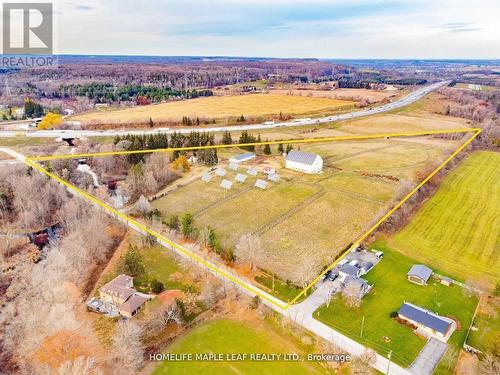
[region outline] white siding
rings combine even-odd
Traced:
[[[297,162],[289,160],[286,160],[285,165],[286,168],[295,170],[306,173],[319,173],[323,168],[323,162],[322,158],[318,155],[314,160],[313,164],[311,165]]]

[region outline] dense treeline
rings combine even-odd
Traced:
[[[186,135],[174,132],[170,137],[164,133],[145,135],[133,135],[129,134],[115,137],[114,142],[115,145],[124,145],[125,150],[130,151],[160,149],[169,147],[174,148],[205,146],[215,145],[215,140],[212,133],[194,131]],[[194,152],[198,162],[210,166],[218,163],[217,149],[207,149]],[[144,154],[132,154],[127,156],[130,163],[135,164],[144,161]],[[174,151],[171,158],[176,159],[181,155],[187,154],[186,152]]]
[[[92,100],[96,103],[102,103],[120,101],[126,101],[135,100],[141,97],[147,98],[150,102],[157,102],[174,98],[187,98],[187,99],[213,95],[212,90],[177,90],[170,87],[161,87],[141,85],[130,85],[116,86],[110,83],[104,83],[95,82],[87,84],[60,85],[59,92],[60,97],[69,98],[77,96],[83,96]]]
[[[24,103],[24,105],[25,117],[30,118],[43,116],[44,112],[43,106],[37,103],[30,99],[26,99]]]
[[[475,143],[479,143],[484,147],[498,147],[500,144],[500,90],[484,91],[474,91],[452,88],[443,88],[439,92],[451,100],[446,104],[442,110],[438,110],[441,114],[465,118],[472,121],[483,130]]]
[[[253,135],[248,133],[246,130],[241,133],[239,141],[239,144],[243,144],[261,142],[261,138],[259,134],[258,137],[253,136]],[[247,146],[240,146],[240,148],[241,148],[248,151],[255,151],[255,147],[254,145],[251,145]]]
[[[382,83],[396,85],[423,85],[429,82],[425,79],[412,78],[396,79],[385,78],[380,81]]]

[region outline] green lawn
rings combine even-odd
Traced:
[[[287,338],[277,333],[270,324],[264,323],[263,325],[229,320],[215,320],[197,327],[175,342],[168,348],[167,352],[174,353],[192,353],[193,357],[197,353],[293,353],[304,353]],[[182,362],[165,361],[158,364],[153,373],[154,375],[167,374],[171,375],[180,374],[253,374],[269,375],[280,374],[325,374],[329,373],[317,362],[286,362],[282,361],[264,362],[237,361],[233,362],[186,361]]]
[[[398,310],[404,302],[410,302],[445,316],[451,317],[459,321],[461,328],[453,334],[449,341],[452,345],[461,346],[463,342],[477,302],[477,297],[465,297],[462,288],[456,286],[448,287],[432,282],[425,286],[418,286],[407,281],[406,274],[415,261],[379,242],[375,244],[374,248],[384,251],[384,258],[366,277],[369,283],[375,285],[373,289],[363,300],[359,308],[347,308],[339,296],[328,307],[322,306],[315,313],[316,318],[342,332],[348,336],[374,349],[382,355],[386,355],[389,350],[393,350],[393,358],[396,363],[405,366],[410,365],[425,344],[425,339],[414,334],[411,329],[394,321],[390,317],[390,313]],[[363,316],[365,319],[363,337],[359,338]]]
[[[497,310],[495,314],[488,315],[484,313],[478,313],[475,318],[473,326],[477,328],[477,330],[471,330],[467,342],[467,344],[484,352],[491,352],[495,351],[495,347],[500,341],[500,314]],[[496,349],[497,355],[499,350],[497,347]]]
[[[153,246],[155,247],[141,249],[140,253],[142,257],[145,268],[145,274],[134,279],[134,284],[138,286],[149,283],[151,280],[156,279],[164,284],[165,289],[178,289],[185,290],[187,286],[179,281],[172,281],[171,275],[177,272],[183,272],[175,259],[170,255],[166,249],[160,246]]]
[[[264,286],[267,292],[285,302],[288,302],[294,299],[302,290],[302,289],[290,283],[287,283],[277,277],[274,278],[274,289],[273,286],[273,279],[272,275],[265,273],[261,275],[255,277],[255,281],[256,281],[262,286]],[[295,303],[301,302],[305,297],[305,295],[300,296]]]
[[[492,286],[500,276],[500,189],[500,153],[490,152],[475,152],[467,157],[462,163],[445,178],[436,194],[426,202],[407,226],[389,240],[390,246],[418,260],[429,264],[461,280],[485,278]]]

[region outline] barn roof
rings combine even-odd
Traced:
[[[410,270],[407,274],[407,276],[411,276],[420,278],[421,279],[425,282],[429,279],[432,274],[432,270],[428,267],[424,265],[417,264],[412,266]]]
[[[300,151],[292,150],[286,155],[286,160],[295,162],[303,164],[311,165],[313,164],[315,160],[319,155]]]
[[[452,321],[422,308],[413,304],[409,303],[404,303],[398,312],[401,315],[425,326],[441,333],[444,335],[448,332],[449,328],[452,323]]]

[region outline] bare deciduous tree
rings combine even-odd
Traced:
[[[114,338],[114,347],[119,358],[125,366],[131,371],[136,372],[142,368],[144,360],[144,356],[145,350],[142,341],[142,336],[143,332],[139,325],[133,322],[127,322],[120,325]]]
[[[265,251],[264,251],[261,238],[259,236],[250,234],[245,235],[241,236],[236,247],[235,254],[237,258],[243,262],[246,262],[250,264],[253,270],[255,270],[259,262],[261,262],[263,257],[265,257]]]
[[[488,352],[480,362],[479,365],[479,375],[484,375],[499,374],[500,372],[500,358],[489,353]]]
[[[358,284],[353,282],[349,283],[347,283],[347,285],[343,288],[342,289],[342,295],[344,303],[349,307],[359,307],[361,303],[362,297],[363,296]]]

